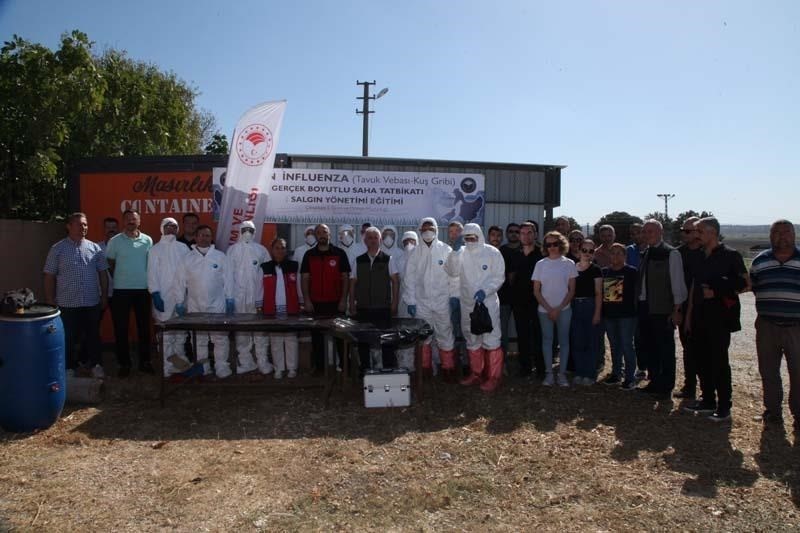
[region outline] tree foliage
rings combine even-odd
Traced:
[[[66,179],[71,165],[83,157],[186,154],[201,153],[206,140],[211,141],[215,124],[214,116],[195,107],[197,91],[172,73],[159,70],[156,66],[129,58],[123,51],[109,50],[101,55],[95,55],[87,35],[78,30],[62,36],[59,50],[53,51],[40,44],[29,42],[15,35],[0,50],[0,218],[52,219],[63,215],[66,208]]]
[[[599,230],[600,226],[608,224],[614,227],[616,235],[616,241],[625,244],[630,244],[630,225],[634,223],[642,223],[642,219],[636,216],[623,211],[615,211],[601,217],[594,226],[594,237],[597,243]]]
[[[214,134],[212,140],[205,147],[204,151],[206,155],[227,155],[229,152],[229,148],[228,141],[226,135],[222,134]]]

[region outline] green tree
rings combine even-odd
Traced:
[[[226,135],[222,134],[214,134],[212,140],[210,143],[206,145],[204,151],[206,155],[227,155],[229,151],[229,147]]]
[[[598,220],[594,226],[594,237],[597,239],[600,226],[608,224],[614,227],[616,235],[616,242],[625,244],[629,244],[630,240],[630,225],[634,223],[642,223],[642,219],[626,212],[615,211],[605,215]]]
[[[50,219],[63,215],[66,209],[66,178],[70,168],[79,158],[105,156],[163,155],[201,153],[205,141],[211,141],[215,125],[214,116],[195,107],[196,90],[170,72],[162,72],[156,66],[128,58],[124,52],[110,50],[99,56],[92,54],[93,44],[83,32],[75,31],[62,36],[59,49],[54,51],[15,35],[0,50],[0,218]]]

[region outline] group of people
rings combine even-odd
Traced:
[[[683,347],[685,384],[673,395],[688,400],[685,409],[717,421],[730,420],[732,388],[728,351],[731,333],[740,329],[738,293],[752,289],[756,295],[759,368],[764,382],[765,421],[781,418],[780,360],[786,355],[791,381],[790,407],[796,421],[800,419],[800,365],[796,346],[800,338],[800,258],[792,224],[782,219],[771,226],[771,248],[755,258],[749,276],[741,254],[722,243],[716,218],[688,219],[681,230],[682,244],[675,249],[664,241],[662,225],[655,219],[630,227],[632,243],[618,244],[613,226],[600,226],[596,243],[561,216],[539,242],[539,225],[533,220],[488,228],[486,239],[479,225],[452,222],[447,229],[447,242],[440,240],[436,219],[427,218],[398,238],[397,227],[362,225],[358,236],[353,225],[339,226],[336,245],[326,224],[306,227],[304,244],[289,254],[285,239],[275,238],[268,249],[253,240],[255,225],[243,222],[238,241],[224,253],[214,248],[211,227],[198,225],[197,215],[185,214],[181,236],[176,219],[164,218],[158,244],[139,230],[140,214],[127,210],[123,215],[124,232],[114,235],[116,221],[106,219],[107,242],[96,244],[85,239],[88,223],[82,212],[69,216],[67,237],[52,247],[44,269],[47,301],[60,305],[67,335],[69,369],[82,364],[101,374],[97,325],[109,298],[121,377],[129,375],[128,324],[131,309],[137,320],[140,371],[151,372],[149,331],[150,313],[159,322],[187,313],[263,313],[267,315],[305,313],[320,317],[347,314],[357,319],[383,323],[396,316],[423,318],[434,330],[422,347],[422,373],[433,373],[436,361],[444,380],[454,383],[462,360],[470,369],[460,383],[494,392],[503,376],[511,315],[516,326],[520,375],[539,377],[544,387],[596,384],[605,364],[605,338],[610,344],[612,368],[601,382],[665,399],[672,396],[676,378],[675,328]],[[236,333],[237,371],[296,376],[298,369],[297,334]],[[185,352],[185,334],[164,333],[165,375],[181,372],[190,364]],[[215,374],[221,379],[231,375],[226,332],[209,332]],[[383,351],[378,364],[415,369],[410,350]],[[494,327],[488,332],[472,333],[470,315],[482,303]],[[312,334],[312,364],[318,371],[324,366],[322,337]],[[211,373],[207,342],[198,342],[196,358]],[[366,345],[358,348],[363,368],[376,362]],[[80,337],[82,351],[73,349]]]

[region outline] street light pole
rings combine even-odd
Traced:
[[[657,196],[662,198],[664,199],[665,209],[664,213],[665,215],[665,219],[669,219],[668,212],[668,203],[670,199],[675,197],[675,194],[667,193],[663,193],[661,194],[657,194]]]
[[[368,149],[369,129],[368,120],[369,114],[374,112],[369,109],[369,101],[379,99],[388,93],[388,88],[381,89],[376,95],[370,96],[369,93],[369,86],[377,84],[375,81],[369,82],[364,82],[356,81],[357,85],[362,85],[364,89],[362,97],[357,97],[357,99],[363,100],[363,106],[361,110],[356,109],[356,114],[363,114],[363,123],[362,156],[368,156]]]

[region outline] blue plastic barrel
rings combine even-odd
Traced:
[[[63,326],[58,307],[38,304],[26,310],[25,314],[0,314],[0,427],[9,432],[21,433],[50,427],[60,416],[65,402],[65,339]]]

